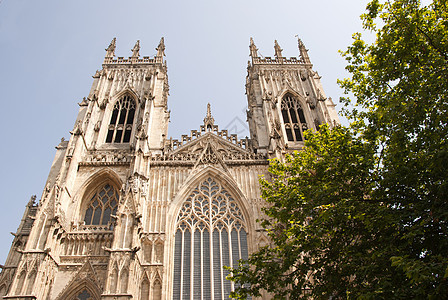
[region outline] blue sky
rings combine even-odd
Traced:
[[[275,38],[283,49],[283,56],[298,56],[296,35],[300,36],[308,49],[312,63],[321,76],[326,95],[336,100],[343,95],[335,80],[346,76],[344,69],[345,63],[338,50],[346,48],[351,42],[352,33],[362,30],[359,16],[364,10],[367,0],[266,1],[233,0],[223,1],[118,1],[92,0],[64,1],[0,0],[0,69],[1,111],[0,126],[2,133],[0,152],[3,162],[0,172],[0,229],[0,264],[4,264],[12,241],[10,233],[16,231],[28,199],[35,194],[40,198],[55,152],[54,148],[63,136],[68,139],[78,111],[77,103],[89,93],[93,75],[101,66],[107,47],[113,37],[117,38],[116,56],[128,57],[136,40],[140,40],[140,56],[153,56],[161,36],[165,37],[166,51],[170,88],[168,103],[172,115],[168,135],[177,138],[193,129],[198,129],[206,112],[206,104],[210,102],[215,122],[223,129],[227,128],[243,137],[248,134],[244,124],[246,101],[244,90],[247,62],[249,58],[249,38],[253,37],[261,55],[274,56],[273,46]]]

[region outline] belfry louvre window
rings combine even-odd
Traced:
[[[288,141],[303,141],[303,132],[308,129],[303,110],[298,100],[290,94],[286,94],[283,98],[281,104],[281,111],[283,120]]]
[[[217,182],[213,178],[208,178],[195,188],[184,203],[177,218],[177,227],[175,237],[173,295],[174,300],[208,299],[229,299],[229,295],[233,287],[233,283],[225,279],[229,272],[223,269],[223,266],[237,266],[239,259],[248,259],[247,234],[245,221],[242,213],[236,202],[228,192]]]
[[[108,225],[110,221],[111,215],[114,215],[117,211],[119,195],[117,190],[113,188],[110,184],[105,184],[95,193],[91,199],[86,211],[84,219],[85,225]]]
[[[115,103],[112,114],[110,122],[106,139],[106,143],[128,143],[130,140],[134,118],[135,112],[135,101],[131,97],[126,95]]]

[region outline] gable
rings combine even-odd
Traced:
[[[227,135],[227,132],[206,132],[202,134],[196,131],[190,137],[182,136],[186,143],[171,140],[165,148],[167,151],[162,155],[151,157],[151,165],[166,165],[177,164],[195,166],[199,164],[221,164],[225,165],[242,164],[268,164],[266,156],[262,154],[257,154],[250,150],[250,146],[247,139],[238,141],[235,135]]]

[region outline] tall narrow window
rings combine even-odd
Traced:
[[[290,94],[286,94],[282,100],[281,107],[281,111],[286,134],[288,141],[303,141],[303,132],[308,129],[303,110],[298,100]]]
[[[100,187],[97,192],[93,195],[87,208],[85,214],[84,221],[86,225],[109,225],[111,215],[115,214],[118,206],[118,202],[119,196],[118,191],[109,184],[104,184],[106,185]]]
[[[212,294],[214,299],[229,299],[233,284],[224,278],[229,274],[222,266],[236,266],[239,259],[247,258],[248,254],[246,229],[243,215],[235,200],[221,185],[211,178],[208,178],[192,191],[180,210],[177,220],[177,229],[175,235],[174,269],[173,288],[173,299],[212,299]]]
[[[135,102],[130,96],[126,95],[115,103],[110,122],[106,139],[106,143],[128,143],[130,140],[133,124],[135,112]]]

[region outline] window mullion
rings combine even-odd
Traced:
[[[233,255],[232,250],[234,246],[232,243],[231,235],[232,229],[232,228],[233,227],[229,226],[227,235],[228,233],[229,251],[229,263],[232,269],[236,267],[233,265]],[[234,285],[234,281],[231,281],[231,291],[234,291],[235,287]]]
[[[297,141],[297,139],[295,135],[294,129],[294,125],[296,125],[292,122],[292,118],[290,113],[290,109],[287,109],[288,116],[290,127],[294,141]]]
[[[194,294],[194,278],[195,280],[194,273],[194,257],[195,251],[194,247],[195,233],[194,224],[191,228],[190,248],[191,249],[190,252],[190,300],[193,300]]]
[[[183,270],[184,266],[183,264],[184,260],[184,239],[184,232],[182,229],[181,249],[181,258],[180,265],[181,263],[180,274],[181,274],[180,279],[180,300],[184,299],[183,298],[183,280],[184,274]]]
[[[223,246],[222,239],[222,232],[223,231],[219,230],[219,238],[220,246],[219,250],[220,256],[220,269],[221,287],[221,292],[222,300],[223,300],[224,294],[225,296],[224,289],[223,270],[223,259],[222,250]]]
[[[123,127],[123,131],[121,139],[122,144],[123,143],[125,135],[125,134],[127,127],[127,120],[129,112],[129,108],[126,108],[126,110],[124,122]]]
[[[294,110],[294,111],[296,115],[296,119],[297,117],[298,123],[299,131],[301,135],[301,139],[303,140],[304,136],[303,138],[302,124],[300,119],[300,115],[298,110],[301,109],[300,106],[296,106]]]
[[[201,240],[200,244],[201,248],[200,254],[201,258],[200,261],[201,263],[200,268],[201,272],[200,276],[201,284],[201,298],[205,297],[204,296],[204,291],[203,287],[204,285],[203,278],[204,276],[203,271],[203,267],[204,263],[203,262],[204,258],[203,253],[203,235],[204,233],[201,229]]]
[[[115,140],[118,129],[120,117],[121,115],[121,111],[122,103],[120,102],[117,103],[119,104],[117,110],[118,108],[118,111],[117,118],[114,125],[114,132],[113,136],[112,143],[115,143]]]

